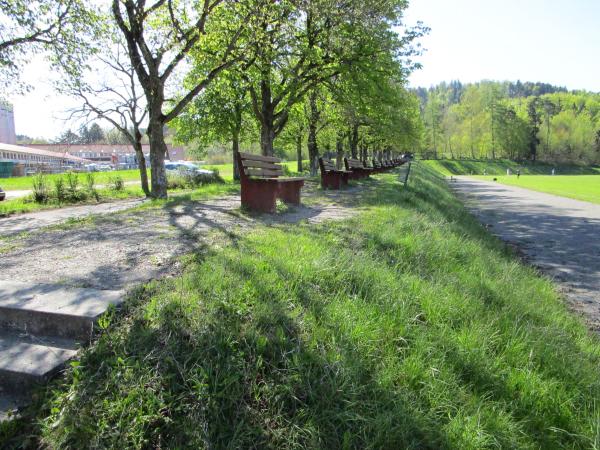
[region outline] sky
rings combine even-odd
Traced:
[[[600,92],[600,0],[411,0],[405,16],[405,24],[410,25],[421,19],[432,31],[421,41],[427,52],[419,59],[424,68],[412,74],[409,81],[412,87],[428,87],[442,81],[459,80],[463,82],[472,82],[484,79],[517,81],[539,81],[570,88]]]
[[[465,83],[482,80],[539,81],[570,88],[600,92],[600,0],[411,0],[403,22],[410,26],[421,20],[432,31],[420,41],[427,52],[417,59],[424,67],[410,76],[410,87],[428,87],[443,81],[459,80]],[[14,107],[17,133],[35,137],[53,138],[68,128],[78,127],[64,120],[67,110],[75,105],[74,100],[57,95],[53,90],[50,81],[53,75],[42,58],[36,58],[23,72],[23,78],[36,88],[27,95],[10,97]]]

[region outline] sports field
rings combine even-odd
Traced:
[[[600,204],[600,176],[596,175],[521,175],[518,179],[516,175],[505,176],[477,176],[474,178],[490,181],[496,178],[497,182],[508,185],[520,187],[533,190],[590,202]]]

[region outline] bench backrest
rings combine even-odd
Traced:
[[[382,168],[383,166],[383,164],[375,159],[374,158],[372,164],[374,168]]]
[[[283,175],[283,169],[279,164],[281,160],[275,157],[238,152],[238,163],[240,170],[240,176],[245,177],[276,178]]]
[[[346,162],[348,170],[349,169],[364,169],[364,166],[362,161],[358,159],[356,159],[346,158]]]
[[[326,158],[321,157],[319,160],[320,168],[322,172],[335,171],[337,170],[335,163],[331,160]]]

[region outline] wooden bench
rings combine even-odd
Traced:
[[[271,213],[275,212],[277,198],[287,203],[300,205],[300,191],[304,183],[304,178],[283,178],[283,168],[279,165],[282,161],[278,158],[238,152],[236,156],[240,171],[241,191],[241,206],[257,211]]]
[[[343,186],[348,185],[348,181],[352,173],[344,170],[338,170],[332,160],[321,157],[319,159],[319,163],[321,174],[321,185],[323,189],[339,189]]]
[[[351,172],[350,179],[360,179],[365,177],[369,177],[369,176],[373,171],[373,169],[369,169],[365,168],[362,161],[358,159],[344,158],[345,167],[347,171]]]
[[[372,160],[372,165],[375,172],[384,172],[385,169],[382,163],[375,159]]]

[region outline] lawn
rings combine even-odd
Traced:
[[[261,226],[246,234],[216,234],[213,246],[183,258],[183,273],[175,278],[152,282],[131,294],[124,310],[110,313],[101,323],[104,331],[62,377],[40,392],[34,405],[18,423],[0,425],[0,438],[9,446],[68,448],[366,448],[378,449],[598,448],[600,444],[600,343],[566,307],[552,283],[527,266],[472,218],[448,189],[444,178],[425,165],[418,165],[409,188],[401,188],[391,173],[366,182],[360,201],[363,212],[355,218],[337,222]]]
[[[594,175],[557,175],[553,176],[549,175],[522,176],[518,178],[513,175],[509,176],[505,176],[489,177],[479,176],[475,178],[490,181],[495,177],[499,183],[508,185],[521,187],[533,190],[571,198],[590,202],[600,204],[600,176]]]
[[[541,175],[550,175],[554,168],[556,175],[600,175],[600,168],[587,166],[569,165],[555,165],[538,162],[534,164],[529,162],[521,163],[505,159],[498,160],[427,160],[421,162],[424,164],[447,176],[454,175],[483,175],[485,170],[486,175],[505,175],[508,168],[514,174],[519,168],[522,174]]]
[[[115,177],[121,177],[122,180],[126,182],[131,181],[139,181],[140,178],[138,169],[128,170],[105,172],[96,172],[94,173],[96,184],[101,185],[109,184],[111,179]],[[33,176],[28,176],[26,177],[0,178],[0,186],[5,190],[28,190],[32,189]],[[57,177],[58,178],[63,174],[50,174],[46,177],[51,185]],[[86,175],[81,173],[80,177],[83,179]]]

